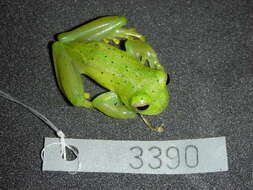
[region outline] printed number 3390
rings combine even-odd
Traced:
[[[174,169],[178,168],[181,164],[181,157],[180,153],[179,148],[175,146],[171,146],[169,147],[165,150],[166,160],[164,160],[164,156],[162,157],[162,149],[156,146],[153,146],[148,149],[149,154],[153,157],[149,160],[148,167],[152,169],[158,169],[162,167],[164,165],[163,162],[166,162],[166,167],[169,169]],[[183,153],[184,159],[184,165],[189,168],[194,168],[198,166],[199,162],[199,153],[198,148],[194,145],[187,145],[184,149],[184,155]],[[139,169],[143,167],[145,163],[144,164],[143,157],[144,151],[142,150],[144,149],[139,146],[135,146],[130,148],[130,151],[133,152],[135,161],[133,162],[135,163],[130,163],[129,166],[134,169]]]

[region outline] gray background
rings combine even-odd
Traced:
[[[204,174],[184,175],[144,175],[122,174],[84,173],[73,175],[57,172],[41,172],[40,150],[43,146],[43,137],[55,137],[53,132],[43,123],[23,108],[4,99],[0,98],[0,127],[1,149],[0,164],[1,170],[0,189],[174,189],[252,189],[253,183],[252,165],[253,87],[253,28],[253,1],[240,0],[216,1],[196,1],[192,0],[184,1],[146,1],[142,0],[116,1],[47,0],[33,1],[25,0],[15,1],[2,0],[0,15],[1,31],[0,68],[0,89],[11,94],[20,100],[43,113],[70,137],[75,138],[84,138],[122,140],[169,140],[223,136],[227,136],[227,144],[229,167],[229,172]],[[50,57],[50,41],[54,40],[54,34],[68,30],[89,20],[103,15],[125,15],[128,19],[128,26],[134,27],[147,38],[157,52],[161,62],[172,77],[169,88],[171,93],[171,104],[161,115],[151,117],[154,123],[164,123],[167,129],[164,133],[158,134],[146,128],[140,119],[124,120],[112,119],[95,110],[73,107],[69,105],[58,90]],[[93,83],[87,82],[88,90],[94,93],[100,91]]]

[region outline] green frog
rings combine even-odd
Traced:
[[[133,28],[123,28],[127,21],[125,17],[121,16],[106,16],[95,20],[79,27],[71,31],[59,34],[56,42],[54,42],[52,47],[54,64],[58,85],[61,91],[74,106],[90,108],[95,108],[102,112],[106,115],[115,118],[119,118],[123,119],[134,118],[139,114],[149,128],[158,131],[163,131],[163,126],[152,126],[143,115],[155,115],[161,113],[167,106],[169,102],[169,95],[167,86],[169,78],[163,67],[160,63],[154,50],[145,40],[144,36],[139,33]],[[85,91],[81,75],[86,75],[108,90],[109,91],[99,95],[92,99],[89,93]],[[118,47],[124,43],[124,49]]]

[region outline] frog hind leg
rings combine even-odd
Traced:
[[[136,116],[136,114],[130,110],[127,109],[123,104],[119,98],[116,93],[112,92],[106,92],[96,97],[92,102],[93,106],[100,111],[106,115],[110,116],[110,117],[122,119],[135,118]]]
[[[53,53],[54,69],[55,67],[56,76],[59,87],[62,92],[67,98],[74,106],[85,107],[89,108],[92,107],[92,103],[88,100],[85,98],[88,98],[88,93],[84,93],[84,87],[81,75],[78,71],[73,64],[75,60],[69,56],[62,43],[60,42],[55,42],[52,47]]]
[[[141,62],[140,63],[144,65],[147,63],[150,68],[159,70],[163,70],[163,66],[161,65],[159,61],[156,53],[152,47],[146,42],[139,40],[128,40],[125,42],[125,46],[127,53],[131,55]]]
[[[73,41],[92,40],[101,41],[111,36],[116,31],[126,24],[127,21],[125,17],[121,16],[105,16],[107,17],[102,17],[83,25],[79,27],[68,32],[62,33],[57,36],[58,41],[69,42]]]
[[[132,39],[137,38],[144,41],[145,40],[143,35],[139,34],[135,29],[131,28],[122,28],[125,24],[126,26],[127,19],[123,16],[106,16],[97,19],[81,26],[68,32],[65,32],[58,35],[57,38],[59,41],[68,42],[75,41],[90,40],[103,41],[107,43],[109,43],[109,41],[113,41],[114,43],[119,44],[120,42],[119,38],[120,39]]]

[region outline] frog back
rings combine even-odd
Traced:
[[[159,82],[154,74],[157,71],[141,64],[138,60],[130,55],[125,51],[119,49],[108,44],[102,42],[92,41],[85,41],[83,42],[75,42],[68,44],[68,48],[75,56],[80,61],[76,61],[76,66],[80,72],[88,76],[104,87],[119,94],[122,98],[128,99],[139,90],[156,83]]]

